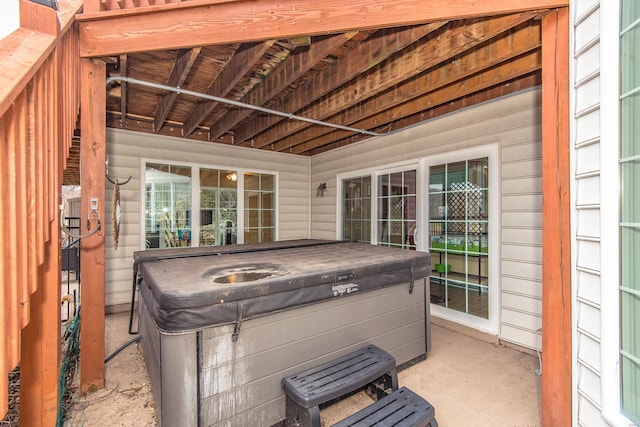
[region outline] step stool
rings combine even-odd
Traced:
[[[435,419],[435,409],[430,403],[406,387],[401,387],[393,392],[356,413],[333,425],[333,427],[349,427],[353,426],[362,427],[374,426],[379,427],[390,427],[394,426],[413,427],[438,427],[438,423]]]
[[[285,425],[291,427],[320,427],[320,414],[319,405],[348,394],[373,383],[379,398],[398,388],[398,384],[395,360],[392,356],[374,345],[369,345],[351,353],[283,379],[282,387],[286,394],[286,416]]]

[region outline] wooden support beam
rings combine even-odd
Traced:
[[[567,8],[562,8],[543,16],[542,23],[542,166],[543,221],[542,225],[543,259],[542,305],[543,309],[542,325],[542,374],[541,413],[543,426],[570,426],[572,418],[572,370],[571,265],[570,187],[569,88],[569,14]]]
[[[166,84],[175,87],[181,87],[192,68],[193,64],[201,51],[201,47],[190,49],[184,49],[180,51],[170,76]],[[154,133],[159,133],[164,125],[165,120],[171,109],[178,95],[177,92],[167,91],[161,95],[161,100],[159,103],[158,108],[155,114],[154,129]],[[121,123],[121,127],[126,127],[125,122],[126,118],[122,115],[125,120]]]
[[[206,93],[211,96],[224,97],[231,91],[239,80],[255,65],[275,42],[275,40],[268,41],[259,43],[242,45],[235,53],[227,65],[222,71],[218,77],[208,89]],[[205,101],[199,102],[186,120],[184,126],[184,135],[187,136],[191,134],[202,121],[219,103],[212,101]]]
[[[445,20],[451,20],[498,15],[568,6],[568,0],[522,0],[516,1],[494,0],[473,1],[465,0],[388,0],[380,1],[292,0],[276,3],[270,0],[207,0],[194,0],[169,5],[91,13],[85,13],[76,17],[80,21],[81,53],[82,57],[99,57],[127,52],[187,48],[199,45],[220,44],[306,36],[357,30],[409,25]]]
[[[295,52],[287,57],[259,86],[247,94],[241,101],[251,105],[261,106],[270,100],[284,89],[311,69],[337,48],[356,35],[357,31],[329,37],[312,44],[309,49],[301,52]],[[211,126],[211,139],[214,140],[222,135],[254,111],[247,109],[235,109],[227,112],[221,119]]]
[[[531,19],[534,13],[527,13],[511,15],[473,22],[458,21],[439,31],[425,43],[405,50],[395,61],[384,63],[367,74],[366,78],[353,80],[346,84],[341,91],[329,94],[320,101],[295,113],[318,120],[326,120],[333,111],[346,109],[362,102],[431,68],[448,58],[461,54]],[[309,123],[297,121],[283,121],[255,138],[254,147],[262,147],[273,141],[309,127]],[[289,142],[285,140],[273,145],[275,151],[283,150],[294,144],[294,140]]]
[[[540,70],[541,66],[540,51],[532,51],[515,60],[498,65],[485,71],[465,78],[456,75],[456,71],[451,68],[447,74],[438,69],[429,72],[420,78],[404,84],[395,91],[385,93],[364,103],[358,108],[351,109],[343,113],[340,120],[332,120],[360,129],[377,129],[388,126],[389,130],[402,129],[416,121],[404,122],[405,118],[414,116],[414,111],[419,111],[421,105],[425,110],[438,106],[447,104],[475,93],[484,91],[491,87],[515,80]],[[306,129],[300,137],[296,134],[288,139],[306,142],[293,146],[291,152],[300,154],[345,138],[353,134],[346,131],[315,127]],[[274,149],[280,149],[280,144],[285,143],[290,146],[293,141],[283,140],[274,145]],[[441,80],[449,80],[449,84],[445,86]],[[358,116],[358,110],[362,110],[362,120]],[[454,85],[450,79],[457,81]],[[466,64],[460,64],[462,69]]]
[[[86,233],[98,225],[93,211],[89,225],[90,201],[94,198],[98,202],[97,211],[102,221],[102,228],[94,235],[83,239],[81,247],[81,283],[85,284],[81,294],[80,374],[80,390],[84,393],[104,388],[105,324],[104,270],[105,266],[105,198],[106,104],[106,67],[103,62],[89,59],[82,59],[80,64],[81,94],[81,167],[80,175],[81,183],[81,232]]]
[[[396,53],[442,27],[446,22],[435,23],[406,28],[381,30],[377,32],[359,45],[357,49],[351,50],[345,57],[323,69],[316,77],[287,97],[277,100],[270,108],[280,111],[295,112],[326,95],[335,88],[347,83],[362,73],[383,62]],[[235,132],[235,144],[240,144],[262,131],[285,119],[274,115],[260,115]],[[254,140],[254,147],[261,148],[261,146],[256,146]]]

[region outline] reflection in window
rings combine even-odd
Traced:
[[[267,242],[275,240],[275,208],[276,182],[275,175],[248,172],[240,173],[235,170],[204,168],[195,165],[186,166],[152,163],[147,163],[145,169],[145,248],[162,248],[225,245],[238,243],[238,232],[243,237],[245,243]],[[238,189],[244,188],[244,230],[238,228]]]
[[[147,163],[145,174],[146,184],[145,207],[145,236],[147,248],[163,248],[185,246],[190,246],[191,222],[191,167]]]
[[[255,173],[244,173],[244,243],[272,242],[275,238],[275,175]]]
[[[488,227],[489,223],[488,210],[488,158],[482,158],[432,166],[429,173],[429,237],[432,266],[431,285],[432,301],[448,308],[488,319]]]
[[[346,179],[342,181],[342,186],[344,195],[343,202],[343,223],[342,238],[346,240],[361,242],[371,242],[371,176],[362,177]]]
[[[200,168],[200,233],[199,246],[206,246],[232,244],[237,243],[237,186],[238,176],[236,171]]]
[[[640,324],[640,269],[638,261],[640,257],[640,129],[638,118],[640,111],[640,70],[638,53],[640,49],[640,4],[634,0],[622,0],[622,28],[620,36],[621,72],[620,108],[621,118],[620,129],[621,133],[620,150],[620,181],[621,185],[620,204],[620,266],[621,280],[619,284],[620,300],[620,356],[621,408],[623,413],[636,424],[640,423],[640,334],[638,325]]]
[[[415,249],[416,211],[416,170],[397,172],[378,176],[378,193],[377,198],[378,212],[378,224],[377,228],[378,244],[393,247]]]

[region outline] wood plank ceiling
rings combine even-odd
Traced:
[[[541,83],[541,34],[539,17],[547,11],[540,10],[493,17],[434,22],[427,24],[247,43],[201,46],[186,49],[133,53],[105,58],[108,77],[120,76],[205,94],[318,120],[378,133],[393,132],[431,118]],[[107,88],[107,126],[182,138],[311,156],[372,137],[363,133],[323,126],[211,100],[123,81],[114,81]],[[66,183],[73,181],[74,160],[70,158]]]

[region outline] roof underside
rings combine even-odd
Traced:
[[[446,113],[536,85],[541,83],[541,29],[539,17],[547,10],[538,10],[490,17],[431,22],[425,24],[237,43],[200,46],[178,49],[129,53],[105,56],[108,77],[123,77],[181,89],[175,91],[122,81],[111,82],[107,87],[106,115],[108,127],[253,148],[311,156],[371,137],[360,130],[382,134],[395,131]],[[185,90],[303,117],[357,129],[347,130],[316,124],[186,94]],[[66,182],[71,182],[77,164],[70,158]]]

